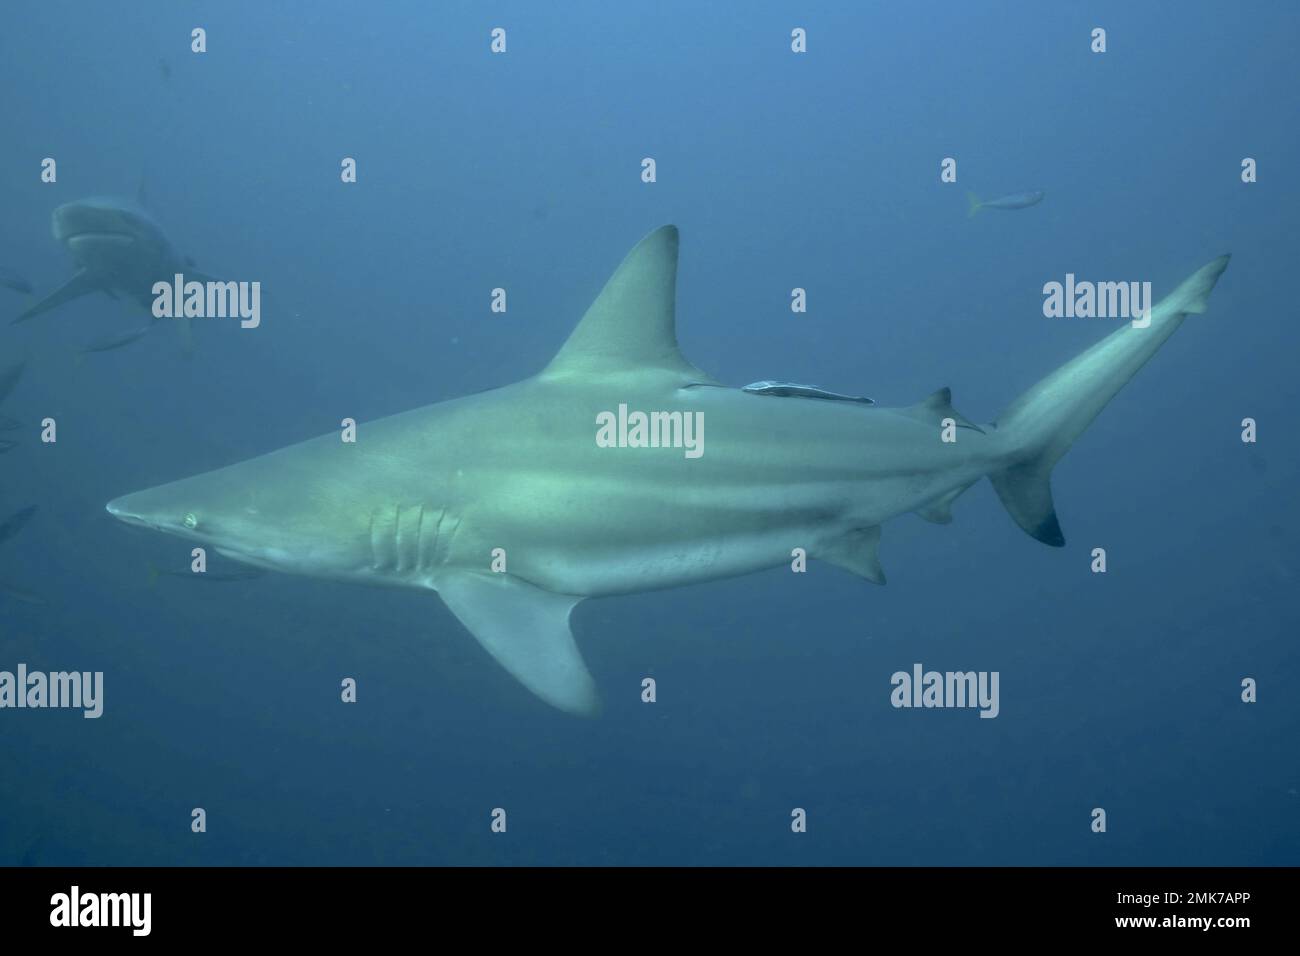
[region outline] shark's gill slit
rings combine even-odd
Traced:
[[[392,569],[395,563],[393,552],[394,534],[390,525],[394,519],[394,510],[386,506],[372,510],[370,521],[371,568],[376,571],[384,571]]]
[[[420,541],[422,533],[425,506],[421,504],[407,510],[408,519],[404,523],[399,520],[399,570],[420,570]]]

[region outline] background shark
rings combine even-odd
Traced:
[[[177,272],[195,281],[206,282],[212,278],[195,271],[193,260],[178,253],[159,225],[145,209],[142,202],[106,197],[95,197],[60,205],[52,213],[52,232],[55,239],[66,249],[77,270],[66,283],[25,310],[13,320],[15,324],[27,321],[84,295],[101,292],[113,298],[122,297],[151,313],[154,297],[152,286],[159,281],[171,282]]]
[[[361,426],[354,445],[330,434],[234,465],[116,499],[106,509],[125,522],[196,540],[257,567],[319,577],[434,590],[498,662],[538,696],[570,713],[589,714],[598,709],[598,696],[569,629],[570,611],[582,598],[643,591],[733,576],[789,563],[795,548],[877,583],[885,582],[876,549],[884,521],[909,512],[947,523],[952,501],[979,478],[988,477],[1014,520],[1033,537],[1055,547],[1064,543],[1051,498],[1049,472],[1075,439],[1190,313],[1201,312],[1229,257],[1206,264],[1153,309],[1148,328],[1124,326],[1029,389],[993,424],[978,428],[953,410],[946,388],[910,408],[888,408],[814,398],[757,395],[719,385],[680,355],[674,330],[678,232],[670,225],[648,235],[627,256],[551,363],[536,376],[503,388],[409,411]],[[702,413],[708,438],[701,458],[686,458],[680,448],[598,447],[596,417],[621,405],[644,411]],[[505,553],[506,571],[493,571],[493,559]]]

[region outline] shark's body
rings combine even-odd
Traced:
[[[95,197],[61,205],[52,213],[52,235],[65,249],[75,268],[74,275],[62,286],[25,310],[14,319],[14,323],[27,321],[82,296],[97,292],[134,303],[147,311],[151,311],[154,283],[161,281],[171,283],[175,274],[182,273],[198,281],[207,281],[208,277],[197,274],[191,261],[176,250],[160,226],[139,202],[109,197]]]
[[[125,521],[199,540],[252,565],[319,577],[434,590],[499,662],[543,699],[570,712],[591,713],[598,697],[568,628],[569,611],[581,598],[634,592],[723,578],[789,563],[795,548],[883,584],[876,548],[882,523],[909,511],[944,523],[952,500],[981,477],[989,477],[1017,523],[1052,546],[1063,542],[1050,497],[1049,470],[1078,434],[1190,312],[1200,312],[1227,256],[1202,268],[1152,311],[1149,328],[1124,327],[1025,393],[995,425],[977,428],[952,409],[946,388],[916,406],[895,409],[798,396],[775,397],[723,387],[687,362],[678,351],[673,324],[678,233],[667,226],[649,235],[630,253],[552,363],[541,374],[510,386],[426,407],[360,426],[354,445],[331,434],[241,463],[117,499],[107,509]],[[693,459],[675,447],[601,447],[597,423],[619,407],[703,417],[703,454]]]

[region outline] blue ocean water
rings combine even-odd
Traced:
[[[1285,3],[909,4],[816,10],[797,4],[330,3],[29,3],[1,34],[0,263],[47,294],[72,273],[49,228],[57,204],[138,189],[178,247],[211,274],[260,280],[280,311],[256,330],[200,322],[190,358],[167,327],[128,348],[76,358],[95,335],[140,324],[130,305],[93,295],[0,334],[0,367],[24,359],[27,371],[0,411],[24,422],[20,445],[0,457],[0,518],[35,503],[38,515],[0,549],[0,582],[42,595],[42,606],[0,596],[0,667],[104,672],[104,717],[85,721],[77,711],[0,710],[0,864],[1294,864],[1300,861],[1296,581],[1295,272],[1296,41],[1300,9]],[[628,248],[664,222],[681,227],[677,330],[686,356],[727,384],[790,379],[905,406],[946,385],[968,418],[991,422],[1021,391],[1112,329],[1106,320],[1044,318],[1042,284],[1066,276],[1151,280],[1158,295],[1222,252],[1234,257],[1211,300],[1114,401],[1055,470],[1053,488],[1068,546],[1048,550],[1015,527],[986,482],[961,497],[949,527],[902,516],[883,529],[884,588],[824,564],[581,604],[574,632],[606,701],[600,719],[578,720],[542,705],[493,663],[434,594],[349,587],[284,574],[231,584],[150,576],[150,565],[185,569],[190,546],[113,522],[103,505],[115,496],[231,463],[337,428],[522,379],[545,365]],[[1001,714],[892,708],[890,676],[914,665],[1001,674]],[[1037,207],[967,216],[967,190],[988,198],[1033,188],[1047,195]],[[0,316],[29,301],[0,287]],[[488,309],[496,286],[509,287],[508,313]],[[358,702],[340,703],[341,678],[358,680]],[[56,419],[58,442],[40,443],[36,424]],[[340,182],[341,158],[357,159],[358,182]],[[793,287],[808,289],[807,313],[790,312]],[[492,809],[508,810],[508,833],[491,833]],[[957,183],[939,181],[944,157],[957,159]],[[192,28],[206,29],[207,53],[190,52]],[[40,181],[44,157],[58,160],[57,183]],[[1242,703],[1242,679],[1258,681],[1258,703]],[[656,678],[658,702],[641,702],[643,677]],[[1107,549],[1107,573],[1089,571],[1095,547]],[[791,832],[792,808],[807,811],[807,833]],[[1258,161],[1258,182],[1242,183],[1243,158]],[[1258,442],[1241,442],[1242,419],[1258,422]],[[791,52],[792,29],[806,29],[807,53]],[[656,159],[657,182],[641,182],[642,158]],[[193,808],[207,810],[207,832],[191,832]],[[1106,29],[1107,52],[1091,52],[1093,28]],[[489,49],[495,27],[507,31],[506,53]]]

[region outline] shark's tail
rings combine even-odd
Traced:
[[[966,195],[968,202],[968,218],[973,218],[982,207],[982,202],[976,194],[968,191]]]
[[[1051,469],[1109,401],[1124,386],[1174,332],[1187,314],[1205,312],[1210,292],[1229,263],[1228,254],[1203,266],[1148,312],[1149,322],[1130,322],[1043,379],[1018,398],[997,421],[997,434],[1007,447],[1005,467],[989,475],[995,489],[1013,519],[1030,535],[1049,545],[1061,547],[1065,542],[1055,513],[1050,486]]]

